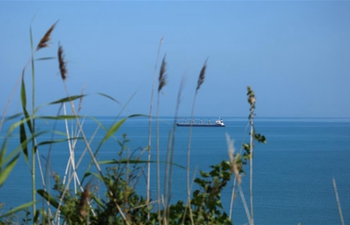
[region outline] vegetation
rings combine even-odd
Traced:
[[[163,194],[160,182],[160,166],[159,124],[157,119],[157,127],[156,160],[151,159],[151,135],[153,95],[154,83],[152,89],[149,118],[150,122],[149,140],[144,149],[138,149],[130,153],[127,145],[129,141],[125,133],[120,141],[115,134],[127,119],[142,115],[131,115],[115,121],[108,128],[95,118],[91,117],[96,123],[97,129],[101,129],[105,132],[102,139],[92,146],[93,137],[86,137],[82,124],[85,118],[79,115],[82,101],[87,95],[70,95],[67,85],[67,65],[65,61],[63,47],[59,45],[57,53],[58,66],[66,93],[64,97],[46,104],[53,106],[58,106],[58,115],[39,116],[37,112],[44,106],[38,106],[34,103],[36,98],[35,87],[35,53],[48,47],[51,35],[55,28],[56,22],[44,35],[35,48],[31,37],[32,55],[23,69],[19,79],[22,113],[6,117],[8,107],[13,97],[10,97],[2,117],[0,131],[4,123],[12,122],[5,137],[1,139],[0,160],[0,189],[15,168],[20,155],[23,155],[28,166],[32,182],[31,188],[32,200],[6,212],[0,211],[0,224],[24,223],[37,224],[232,224],[232,203],[237,192],[241,195],[249,224],[254,224],[253,209],[253,150],[255,141],[266,143],[265,137],[255,132],[254,123],[255,97],[253,90],[249,87],[247,92],[250,109],[249,117],[250,137],[249,143],[243,144],[241,151],[235,152],[232,140],[227,136],[229,155],[228,159],[210,167],[210,172],[200,171],[199,176],[191,179],[190,173],[190,160],[191,132],[188,139],[187,180],[187,203],[181,200],[171,201],[172,174],[174,164],[174,146],[176,130],[177,110],[179,106],[182,84],[180,87],[173,126],[169,132]],[[67,142],[69,155],[65,173],[60,175],[50,169],[51,164],[50,155],[52,146]],[[110,161],[97,161],[99,151],[109,139],[115,139],[119,145],[118,158]],[[53,130],[42,131],[35,128],[39,120],[63,121],[67,129],[65,134],[58,133]],[[250,212],[245,201],[241,185],[244,168],[246,164],[250,164]],[[160,93],[167,83],[166,60],[164,55],[159,71],[157,103],[157,118],[159,117]],[[222,207],[221,196],[222,190],[230,183],[233,178],[231,208],[228,214]],[[157,163],[157,199],[152,202],[150,198],[150,180],[151,176],[150,163]],[[195,92],[192,113],[193,118],[196,98],[200,88],[204,81],[207,62],[206,60],[200,72]],[[140,178],[143,174],[147,165],[147,185],[146,196],[137,191],[137,185]],[[81,180],[77,171],[86,152],[89,154],[89,163]],[[30,64],[31,70],[31,93],[27,94],[26,83],[24,77]],[[19,146],[14,149],[9,149],[9,142],[15,132],[19,132]],[[81,157],[76,161],[75,149],[78,143],[83,143],[85,149]],[[49,149],[43,166],[41,148]],[[99,94],[104,98],[117,102],[114,98],[105,94]],[[68,123],[75,125],[76,131],[72,132],[68,127]],[[141,157],[147,151],[147,161]],[[99,196],[100,190],[104,191],[104,197]],[[31,108],[27,106],[27,102],[32,102]],[[41,181],[40,186],[36,182],[39,177]],[[54,60],[51,58],[42,58],[41,60]],[[50,181],[54,182],[54,186],[50,188]],[[191,180],[196,184],[192,188]],[[67,108],[72,111],[67,114]],[[13,94],[17,87],[18,83],[14,88]],[[157,71],[157,62],[154,70]],[[163,41],[162,37],[159,47]],[[42,206],[38,208],[40,202]]]

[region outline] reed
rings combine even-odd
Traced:
[[[34,52],[33,46],[32,29],[30,29],[30,36],[32,52],[33,52],[28,62],[25,66],[22,71],[21,78],[22,82],[21,89],[21,96],[24,116],[28,119],[29,115],[26,108],[26,94],[24,77],[25,71],[30,61],[31,62],[32,82],[32,93],[31,97],[32,107],[32,114],[33,118],[35,118],[35,98],[36,100],[35,92],[36,88],[35,87],[35,73],[34,54],[38,51],[43,48],[49,47],[48,41],[51,39],[51,34],[55,27],[57,22],[50,27],[41,39],[37,46]],[[39,156],[39,150],[37,147],[36,139],[34,138],[32,142],[31,163],[32,188],[33,213],[35,214],[37,213],[36,208],[36,162],[35,158],[37,155],[41,175],[43,184],[45,185],[42,169]],[[30,122],[31,123],[27,122],[28,128],[32,135],[34,135],[36,131],[35,120],[31,118]],[[24,128],[22,133],[25,137]],[[33,220],[34,224],[37,222]],[[16,85],[15,88],[16,90]]]
[[[168,224],[169,222],[169,218],[170,208],[169,204],[171,199],[172,174],[172,168],[174,164],[175,139],[176,137],[176,123],[178,118],[178,114],[181,101],[182,93],[185,82],[185,76],[182,76],[178,92],[176,104],[175,112],[172,129],[169,131],[168,140],[166,159],[166,165],[164,183],[164,198],[162,198],[162,200],[164,207],[163,220],[164,224]],[[185,220],[186,216],[186,211],[183,216],[183,220]],[[184,223],[184,221],[181,222]]]
[[[180,200],[171,205],[174,160],[176,129],[176,125],[185,79],[182,77],[177,97],[173,126],[169,132],[165,162],[164,195],[161,195],[161,182],[160,169],[162,160],[160,156],[161,145],[160,130],[160,103],[161,93],[168,81],[166,55],[164,55],[158,74],[156,125],[156,161],[151,161],[151,150],[153,99],[156,87],[154,78],[151,96],[149,122],[148,141],[145,148],[140,148],[131,152],[127,145],[128,141],[125,133],[122,137],[123,141],[119,141],[115,134],[127,119],[142,115],[137,114],[128,116],[113,123],[110,127],[106,127],[94,117],[84,117],[79,115],[83,99],[87,96],[83,92],[79,95],[71,95],[67,87],[68,77],[67,63],[62,45],[58,43],[57,56],[58,67],[65,92],[65,97],[49,103],[47,105],[60,105],[56,116],[37,116],[36,112],[41,108],[35,106],[35,87],[34,52],[49,47],[52,33],[56,26],[57,22],[49,28],[36,47],[32,43],[33,53],[21,74],[21,87],[22,119],[11,127],[6,138],[10,137],[14,129],[20,128],[20,147],[5,157],[8,138],[4,140],[0,153],[0,188],[13,168],[21,153],[30,167],[32,179],[32,202],[23,205],[0,216],[0,225],[6,217],[31,206],[32,210],[29,214],[31,222],[43,224],[171,224],[214,224],[218,222],[222,224],[231,224],[232,220],[223,212],[221,202],[221,192],[233,176],[235,177],[249,222],[253,225],[252,172],[253,140],[264,141],[264,137],[255,133],[254,122],[255,97],[252,89],[248,87],[248,101],[250,105],[250,142],[246,150],[251,169],[250,192],[250,213],[244,199],[244,195],[241,187],[244,157],[234,151],[233,141],[227,136],[229,159],[211,167],[211,172],[200,171],[199,177],[195,171],[191,180],[191,147],[192,127],[190,127],[187,146],[186,179],[187,197],[187,205]],[[36,138],[44,133],[35,130],[35,121],[39,119],[52,120],[56,122],[63,120],[65,126],[64,139],[57,139],[52,131],[51,139],[37,143]],[[67,142],[69,155],[62,182],[57,173],[49,169],[51,163],[50,156],[53,144]],[[120,146],[119,158],[107,161],[98,161],[98,154],[103,145],[110,139],[114,139]],[[50,192],[50,179],[42,175],[42,169],[35,171],[36,163],[40,166],[40,155],[38,146],[49,145],[49,150],[46,160],[46,174],[51,174],[55,183],[53,189],[57,196]],[[26,69],[32,63],[32,110],[30,114],[27,108],[26,84],[23,79]],[[194,96],[191,113],[191,120],[193,120],[197,95],[205,80],[207,65],[207,58],[199,73]],[[150,169],[151,163],[156,163],[157,197],[155,201],[151,201],[150,194],[151,173]],[[92,118],[98,126],[90,140],[83,129],[84,121],[88,118]],[[79,179],[77,172],[86,152],[90,155],[89,164],[82,179]],[[96,195],[91,180],[97,179],[106,190],[106,197],[102,199]],[[147,185],[146,190],[146,198],[135,191],[139,180],[144,176]],[[79,140],[84,144],[84,151],[76,164],[75,149]],[[92,143],[98,142],[94,138],[99,127],[106,132],[93,150]],[[40,195],[47,208],[43,206],[41,211],[36,209],[36,194]],[[44,189],[37,189],[35,180],[40,175],[42,180]],[[163,40],[162,38],[159,44],[155,66],[155,75],[157,70],[158,57]],[[114,98],[105,94],[98,93],[103,97],[118,103]],[[31,141],[31,163],[28,145]],[[90,171],[90,166],[94,166],[97,172]],[[70,186],[73,179],[74,187],[72,192]],[[112,166],[106,168],[106,172],[102,171],[104,166]],[[91,181],[84,182],[89,176]],[[75,101],[79,101],[77,110]],[[147,173],[143,172],[147,166]],[[144,161],[143,154],[147,155]],[[157,208],[152,210],[154,204]],[[70,131],[69,121],[72,127]],[[141,152],[136,156],[136,152]]]
[[[191,159],[190,161],[191,156],[190,151],[191,153],[191,144],[192,130],[192,126],[190,126],[189,131],[188,139],[187,154],[187,173],[186,177],[187,189],[187,198],[189,209],[190,215],[192,215],[191,208],[191,182],[190,176],[191,164],[190,166]],[[200,71],[194,96],[191,113],[191,121],[193,121],[194,116],[194,112],[196,100],[198,92],[198,91],[203,83],[204,83],[205,75],[207,64],[206,66],[207,62],[208,59],[206,59],[202,68]],[[191,221],[192,225],[194,223],[193,220]]]
[[[160,140],[159,121],[159,117],[160,97],[160,93],[164,86],[166,85],[167,81],[166,67],[166,63],[165,58],[166,60],[166,55],[164,55],[160,69],[159,74],[158,82],[157,103],[157,126],[156,137],[157,135],[156,141],[157,139],[156,148],[156,154],[157,160],[156,158],[157,164],[157,192],[158,212],[158,218],[159,224],[161,221],[161,215],[160,211],[161,207],[160,201],[161,197],[160,180]]]
[[[66,92],[71,107],[72,113],[75,118],[76,123],[83,139],[84,143],[87,148],[93,162],[98,172],[102,179],[104,178],[101,168],[92,150],[89,142],[84,132],[83,128],[76,112],[74,103],[73,103],[66,84],[65,82],[66,80],[66,76],[67,72],[66,63],[64,59],[64,55],[62,46],[60,45],[59,44],[58,53],[58,58],[59,68],[61,76]],[[64,193],[61,198],[61,199],[60,203],[64,197]],[[65,189],[66,191],[69,185],[69,182],[68,181],[67,188]],[[58,209],[61,208],[59,204]],[[57,217],[58,213],[57,215],[56,213],[56,219]]]
[[[150,104],[149,121],[148,140],[148,147],[147,145],[148,151],[148,162],[149,160],[147,171],[147,183],[146,196],[148,203],[150,200],[150,195],[151,189],[150,191],[151,175],[151,150],[152,130],[152,122],[153,108],[153,104],[154,92],[156,80],[156,74],[158,63],[158,61],[159,55],[164,38],[164,35],[160,40],[158,47],[158,51],[157,52],[155,65],[153,79],[152,87]],[[148,218],[149,220],[149,216],[148,214]]]
[[[254,134],[254,119],[255,113],[254,115],[255,105],[255,95],[253,91],[249,85],[247,88],[248,94],[247,92],[248,98],[248,102],[250,105],[250,112],[249,116],[250,128],[250,147],[249,151],[250,169],[250,225],[254,225],[254,216],[253,197],[253,152],[254,146],[253,148]]]
[[[63,49],[61,45],[60,44],[58,50],[58,54],[59,68],[62,80],[65,81],[67,77],[66,78],[67,70],[66,63],[64,59]]]
[[[335,195],[338,208],[339,215],[341,224],[344,225],[345,225],[345,224],[344,220],[341,206],[340,201],[339,195],[338,192],[335,178],[332,178],[332,181]]]

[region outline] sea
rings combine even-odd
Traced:
[[[255,224],[270,225],[316,225],[325,224],[330,225],[341,224],[340,208],[345,224],[350,224],[350,118],[295,118],[255,117],[254,124],[255,132],[266,136],[266,144],[254,142],[253,175],[253,207]],[[222,117],[226,127],[174,127],[174,117],[152,118],[151,159],[151,198],[155,199],[157,195],[156,156],[158,141],[161,164],[161,186],[164,187],[165,165],[169,137],[174,137],[174,163],[172,175],[171,198],[172,203],[186,199],[186,171],[188,150],[190,145],[191,179],[199,176],[199,170],[209,172],[212,166],[229,159],[227,138],[233,141],[236,154],[242,151],[242,144],[249,142],[249,120],[244,117]],[[120,126],[111,137],[100,145],[101,141],[106,137],[107,130],[126,117],[101,117],[80,119],[85,135],[90,142],[92,151],[99,149],[96,159],[101,162],[116,160],[128,156],[145,160],[148,153],[149,117],[137,116],[125,120]],[[31,185],[30,163],[26,162],[24,154],[21,154],[18,163],[0,190],[0,202],[3,206],[0,210],[0,214],[7,210],[31,201]],[[46,179],[47,185],[52,188],[54,182],[51,176],[45,175],[45,171],[56,172],[63,180],[69,158],[69,150],[67,142],[59,142],[52,145],[44,144],[39,146],[36,162],[37,170],[37,188],[43,187],[39,172],[39,159],[44,171],[43,175]],[[67,131],[73,136],[82,136],[75,124],[70,120],[66,125],[63,121],[55,122],[46,118],[36,122],[36,130],[44,133],[37,138],[37,144],[49,140],[60,140],[64,138],[63,134]],[[238,193],[232,206],[232,224],[249,224],[243,202],[249,207],[249,163],[244,167],[245,173],[242,178],[242,190],[245,201]],[[75,147],[75,166],[81,160],[77,169],[80,180],[91,162],[91,156],[86,150],[83,142],[80,138]],[[140,195],[146,196],[146,185],[147,163],[141,163],[135,180],[136,190]],[[223,190],[221,195],[223,208],[229,215],[233,183],[233,179]],[[9,139],[6,156],[19,145],[19,132],[17,128]],[[13,121],[5,123],[0,134],[1,145]],[[90,182],[97,186],[99,180],[90,176],[84,183]],[[208,116],[194,119],[206,121],[210,119],[213,123],[217,118]],[[107,164],[102,166],[103,171],[109,166],[116,164]],[[92,165],[90,171],[96,172],[96,167]],[[131,163],[130,172],[135,167]],[[119,154],[123,146],[123,154]],[[333,180],[337,186],[335,190]],[[72,182],[71,189],[75,189]],[[340,198],[337,202],[336,195]],[[180,121],[186,118],[180,117]],[[194,185],[193,189],[199,188]]]

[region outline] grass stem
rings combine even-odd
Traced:
[[[160,40],[157,53],[155,66],[154,71],[152,87],[151,96],[150,108],[149,119],[148,141],[148,155],[147,174],[147,180],[146,199],[148,203],[150,200],[150,196],[151,168],[151,149],[152,129],[152,121],[153,103],[154,93],[156,78],[158,61],[159,57],[160,50],[163,42],[164,36],[160,39]],[[149,218],[149,213],[148,215],[148,220]]]
[[[337,188],[335,178],[332,178],[333,185],[336,199],[338,207],[339,214],[341,223],[343,225],[345,225],[344,219],[343,217],[342,210],[339,197]]]

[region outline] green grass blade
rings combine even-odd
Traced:
[[[72,120],[76,118],[76,117],[80,118],[84,118],[82,116],[68,115],[62,115],[58,116],[41,116],[36,118],[40,119],[55,120]]]
[[[126,120],[133,117],[141,116],[141,114],[134,114],[132,115],[131,115],[122,119],[116,123],[112,125],[108,131],[107,132],[100,144],[101,145],[106,141],[118,130],[119,130],[119,129]]]
[[[91,175],[95,176],[95,177],[104,182],[104,181],[103,177],[99,174],[91,172],[88,172],[84,174],[84,178],[89,177]]]
[[[2,164],[6,163],[8,161],[13,157],[14,157],[14,155],[18,154],[22,148],[22,144],[21,144],[13,150],[11,152],[3,161]],[[44,131],[37,133],[32,136],[31,136],[25,140],[24,140],[23,144],[26,145],[30,142],[33,141],[33,140],[41,135],[48,133],[48,131]],[[29,162],[26,161],[28,165],[29,165]]]
[[[22,106],[25,110],[27,101],[26,96],[26,91],[24,79],[24,76],[22,76],[21,88],[20,93],[20,97]]]
[[[50,203],[50,204],[56,208],[57,208],[59,204],[54,197],[53,197],[48,193],[44,190],[41,189],[37,190],[37,193]]]
[[[30,116],[29,118],[21,119],[21,120],[17,122],[12,124],[8,130],[7,135],[7,137],[9,137],[13,131],[17,128],[22,124],[27,122],[27,121],[31,119]]]
[[[97,93],[97,94],[107,98],[119,104],[120,106],[120,102],[118,101],[114,98],[106,94],[102,93]]]
[[[27,202],[29,203],[22,204],[22,205],[15,208],[1,215],[0,214],[0,219],[8,216],[12,215],[17,212],[25,209],[33,205],[35,203],[31,202]]]
[[[41,58],[37,58],[36,61],[38,61],[51,60],[56,59],[56,57],[43,57]]]
[[[9,121],[13,119],[19,118],[22,114],[23,113],[18,113],[16,114],[15,114],[11,116],[5,118],[4,121],[5,122]]]
[[[93,194],[92,199],[104,210],[108,209],[107,208],[101,200],[94,195]]]
[[[108,129],[106,134],[103,139],[99,144],[97,148],[94,153],[94,156],[96,156],[102,146],[108,139],[114,135],[114,134],[128,118],[130,118],[140,116],[145,116],[141,114],[133,114],[131,115],[126,117],[122,119],[116,123],[114,124]],[[91,161],[88,167],[87,167],[86,171],[89,171],[92,164],[92,162]],[[81,182],[82,183],[84,182],[85,176],[84,176]]]
[[[31,50],[33,51],[34,48],[33,39],[32,31],[32,27],[30,25],[30,42]]]
[[[20,141],[22,150],[24,154],[25,159],[27,163],[29,162],[28,159],[28,153],[27,138],[25,130],[25,127],[23,123],[21,124],[20,125]]]
[[[83,140],[83,138],[81,137],[75,137],[71,138],[67,138],[55,140],[43,141],[37,144],[37,146],[47,145],[51,145],[53,144],[65,142],[73,140]]]
[[[1,187],[13,169],[17,162],[19,157],[19,154],[17,154],[5,167],[4,169],[1,169],[0,180],[0,187]]]
[[[99,164],[103,165],[110,164],[135,164],[148,163],[149,161],[147,160],[137,160],[123,159],[121,160],[111,160],[99,161]],[[185,169],[187,168],[179,164],[174,163],[170,163],[173,165],[179,168]],[[167,162],[165,161],[160,161],[160,162],[165,164]],[[156,163],[156,161],[150,161],[152,163]]]
[[[109,129],[101,142],[101,145],[105,142],[117,131],[126,120],[128,118],[124,118],[122,119],[116,123],[111,126],[110,129]]]
[[[150,161],[146,160],[139,160],[135,159],[137,160],[127,159],[123,159],[121,160],[113,160],[99,161],[99,164],[134,164],[143,163],[147,163]],[[156,163],[156,161],[151,161],[151,163]]]
[[[22,76],[21,90],[20,94],[21,102],[23,110],[23,112],[25,116],[26,120],[28,118],[30,118],[30,116],[26,108],[27,104],[26,89],[25,87],[24,76]],[[33,131],[32,127],[31,122],[30,120],[27,120],[28,127],[31,132]]]
[[[52,102],[50,103],[49,104],[49,105],[58,104],[64,103],[67,102],[73,101],[77,99],[83,98],[84,97],[88,95],[84,94],[82,95],[76,95],[68,97],[63,98]]]
[[[6,152],[8,142],[8,138],[5,138],[7,139],[3,139],[5,140],[3,141],[0,153],[0,171],[2,166],[6,161],[3,160]]]

